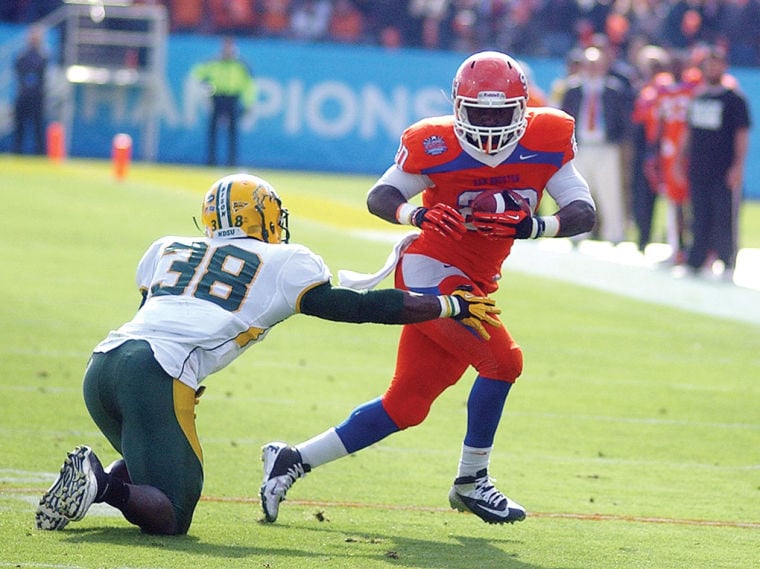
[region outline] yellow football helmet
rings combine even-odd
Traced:
[[[266,181],[256,176],[245,174],[234,174],[222,178],[214,183],[206,194],[202,206],[202,222],[207,236],[214,238],[230,238],[249,237],[270,243],[287,243],[289,239],[288,214],[274,188]]]

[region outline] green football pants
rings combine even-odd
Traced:
[[[84,376],[84,399],[91,417],[112,445],[123,456],[132,484],[149,485],[162,491],[174,505],[178,533],[186,533],[190,526],[194,510],[200,497],[203,483],[202,453],[195,427],[195,393],[191,388],[168,375],[157,362],[148,342],[140,340],[130,340],[108,353],[93,353]]]

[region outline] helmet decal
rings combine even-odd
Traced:
[[[282,206],[281,201],[274,188],[263,179],[247,174],[236,174],[221,179],[214,183],[204,199],[202,211],[202,221],[207,236],[215,238],[235,238],[250,237],[270,243],[288,242],[287,211]]]

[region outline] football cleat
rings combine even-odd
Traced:
[[[311,470],[309,465],[304,464],[300,454],[297,449],[282,442],[272,442],[262,447],[262,458],[264,470],[264,474],[260,491],[261,505],[267,522],[271,523],[276,521],[278,514],[280,502],[284,500],[287,492],[298,478],[302,478]]]
[[[526,512],[524,508],[504,495],[491,483],[486,469],[482,469],[473,476],[464,476],[456,478],[449,494],[449,501],[452,508],[461,511],[468,511],[476,515],[487,523],[492,524],[512,523],[524,520],[526,516]]]
[[[78,521],[82,519],[98,495],[99,485],[99,480],[105,481],[105,474],[101,464],[91,448],[84,446],[80,446],[69,453],[54,483],[43,496],[39,503],[35,517],[36,527],[43,530],[61,530],[71,521]]]

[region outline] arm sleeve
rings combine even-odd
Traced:
[[[579,200],[587,202],[593,207],[595,204],[587,182],[576,168],[572,160],[563,165],[548,181],[546,185],[546,190],[560,208],[564,207],[572,202]]]
[[[554,216],[560,224],[555,237],[567,237],[576,235],[592,230],[596,219],[595,204],[587,182],[577,170],[572,160],[563,165],[550,179],[545,187],[547,191],[559,206],[559,210]]]
[[[375,186],[388,185],[395,187],[408,200],[420,193],[425,189],[433,185],[429,177],[425,175],[409,173],[402,170],[397,164],[392,164],[383,174],[376,183]]]
[[[394,164],[383,174],[369,191],[367,197],[368,210],[373,214],[391,223],[398,224],[397,213],[399,207],[428,187],[433,185],[431,180],[426,175],[407,173]]]
[[[308,290],[302,297],[300,307],[302,313],[328,320],[353,323],[364,323],[369,322],[385,324],[403,324],[435,319],[441,317],[441,303],[436,295],[417,295],[396,289],[385,289],[369,291],[359,291],[333,286],[328,282]]]

